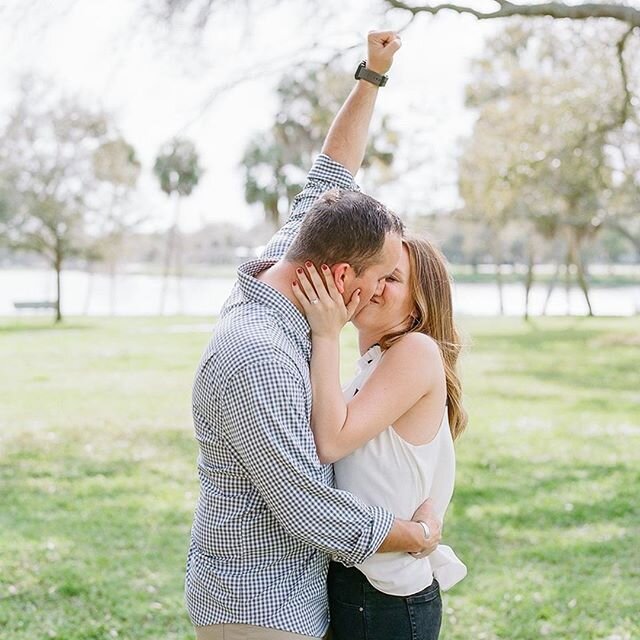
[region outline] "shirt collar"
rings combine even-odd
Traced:
[[[262,271],[274,265],[278,261],[270,259],[259,259],[246,262],[239,266],[237,271],[240,290],[244,299],[249,302],[253,302],[267,307],[274,311],[283,329],[298,345],[302,350],[306,358],[310,359],[311,354],[310,327],[306,318],[297,308],[294,304],[274,288],[260,281],[255,277]]]

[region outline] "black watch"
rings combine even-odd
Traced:
[[[365,80],[379,87],[385,86],[388,80],[388,75],[383,75],[366,68],[366,60],[362,60],[356,70],[355,75],[355,79],[360,80],[360,79]]]

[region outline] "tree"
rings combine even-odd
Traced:
[[[259,133],[250,142],[241,161],[245,171],[245,199],[249,204],[262,203],[266,219],[275,228],[279,227],[285,213],[289,210],[293,197],[302,189],[305,177],[315,155],[320,151],[324,138],[333,118],[353,84],[353,75],[325,65],[299,68],[281,80],[277,88],[280,105],[274,123],[268,131]],[[398,135],[391,129],[388,118],[382,116],[374,127],[363,163],[364,179],[373,178],[378,185],[392,178],[391,167],[398,142]]]
[[[621,118],[621,110],[629,85],[620,82],[610,61],[619,53],[608,44],[611,34],[604,30],[589,34],[566,25],[543,30],[521,22],[507,27],[500,36],[487,45],[487,51],[475,64],[473,81],[468,91],[468,105],[478,109],[479,117],[460,163],[460,186],[469,213],[480,217],[496,232],[506,224],[525,224],[529,247],[527,295],[531,285],[535,261],[533,233],[549,243],[559,237],[563,239],[567,275],[573,266],[591,314],[583,248],[605,223],[621,219],[622,208],[614,209],[612,203],[620,200],[623,192],[615,180],[616,166],[613,150],[620,149],[619,138],[637,130],[638,116],[634,98],[630,102],[632,108]],[[632,170],[626,174],[629,182],[637,185],[640,175]],[[583,52],[581,56],[574,55],[577,48]]]
[[[101,261],[106,264],[110,277],[110,307],[113,314],[115,307],[115,279],[117,264],[123,248],[124,241],[128,233],[143,220],[138,215],[134,215],[128,208],[130,197],[136,186],[141,170],[141,165],[134,148],[123,137],[119,136],[102,144],[95,152],[93,158],[93,166],[98,185],[98,198],[103,203],[104,215],[100,221],[100,225],[88,256],[89,262]],[[87,298],[87,308],[91,289],[90,283]]]
[[[172,262],[175,261],[178,278],[182,276],[182,261],[179,224],[181,198],[189,196],[197,185],[203,172],[195,146],[191,141],[183,138],[175,138],[163,145],[159,152],[154,165],[154,172],[159,181],[162,191],[175,200],[174,218],[173,222],[167,233],[167,244],[163,274],[163,285],[160,302],[160,314],[164,311],[168,277],[170,272]]]
[[[34,252],[41,255],[56,272],[56,321],[61,321],[61,272],[66,261],[73,256],[82,256],[91,245],[92,235],[99,226],[103,212],[95,193],[99,182],[94,169],[94,156],[97,149],[114,137],[115,133],[105,114],[87,108],[68,98],[52,101],[50,89],[29,77],[22,81],[20,98],[1,134],[0,157],[0,172],[4,205],[4,221],[0,220],[0,234],[11,249]]]

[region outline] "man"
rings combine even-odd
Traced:
[[[332,466],[319,463],[310,426],[311,388],[309,373],[310,344],[309,327],[290,287],[306,260],[330,265],[335,282],[347,302],[358,288],[363,306],[383,290],[386,277],[394,271],[401,252],[402,223],[380,203],[360,193],[352,177],[361,165],[378,88],[401,42],[394,32],[371,32],[368,38],[368,62],[355,76],[360,78],[333,122],[320,155],[309,174],[307,184],[294,201],[289,222],[272,238],[261,259],[240,266],[239,281],[226,305],[195,377],[193,396],[194,425],[200,448],[198,466],[201,489],[193,524],[186,579],[186,601],[198,640],[249,638],[271,639],[320,638],[327,632],[328,614],[325,580],[330,555],[347,565],[358,564],[375,552],[396,551],[431,553],[440,540],[440,525],[425,502],[410,521],[399,520],[381,508],[367,506],[352,494],[334,489]]]

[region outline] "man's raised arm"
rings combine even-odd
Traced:
[[[323,155],[318,158],[308,174],[305,188],[295,197],[287,223],[278,231],[265,248],[262,257],[266,259],[279,259],[284,255],[298,233],[300,225],[306,214],[316,201],[328,190],[335,187],[350,190],[359,190],[352,177],[359,169],[363,159],[367,143],[368,131],[379,89],[376,85],[366,80],[358,80],[333,122],[326,137],[322,150]],[[382,75],[390,68],[395,53],[400,48],[401,44],[398,34],[392,31],[382,31],[368,33],[368,51],[367,70]]]
[[[379,88],[369,80],[359,79],[332,123],[321,151],[343,166],[354,176],[360,168],[363,160],[368,138],[368,132]],[[394,31],[371,31],[368,35],[368,54],[366,68],[380,75],[384,75],[390,69],[394,55],[401,46],[400,36]]]

